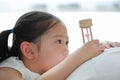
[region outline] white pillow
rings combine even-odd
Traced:
[[[120,80],[120,47],[117,48],[115,48],[107,49],[103,52],[104,53],[86,62],[80,66],[74,71],[73,71],[69,77],[68,76],[67,80]]]

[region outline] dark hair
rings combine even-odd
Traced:
[[[11,56],[18,56],[20,59],[21,52],[20,48],[20,44],[24,41],[32,42],[36,42],[36,39],[41,36],[42,36],[43,32],[44,33],[56,24],[56,23],[61,21],[60,19],[53,15],[49,13],[36,11],[31,11],[33,12],[29,12],[21,16],[16,23],[14,28],[11,30],[6,30],[0,33],[0,61],[1,61]],[[8,47],[8,38],[10,33],[12,33],[13,31],[13,43],[11,48]]]

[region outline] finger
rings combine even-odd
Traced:
[[[115,42],[115,46],[118,47],[120,47],[120,43],[119,42]]]
[[[117,42],[113,42],[109,43],[110,45],[110,47],[118,47],[119,45],[119,43]]]
[[[105,51],[103,50],[107,47],[105,45],[101,44],[99,45],[99,49]]]
[[[99,43],[99,41],[100,40],[96,39],[95,38],[94,43]]]

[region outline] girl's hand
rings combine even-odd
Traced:
[[[90,41],[85,44],[81,47],[81,51],[82,49],[85,55],[86,54],[85,56],[89,59],[90,58],[92,58],[100,54],[104,51],[105,47],[103,44],[99,43],[99,40],[94,40]]]
[[[108,48],[120,47],[120,43],[118,42],[105,41],[101,43],[106,47],[104,48],[110,49]]]

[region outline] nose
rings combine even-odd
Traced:
[[[63,55],[66,56],[70,53],[69,52],[67,45],[64,49],[64,51]]]
[[[64,54],[64,56],[67,56],[68,55],[68,51],[65,51]]]

